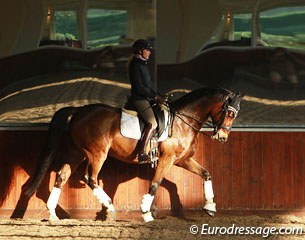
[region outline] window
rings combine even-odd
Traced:
[[[288,48],[292,48],[305,50],[305,6],[300,6],[298,7],[283,7],[261,12],[260,16],[260,20],[261,34],[262,40],[270,46],[284,47]]]
[[[239,40],[243,38],[251,38],[252,26],[252,14],[234,14],[233,18],[234,22],[234,40]]]
[[[88,48],[94,48],[103,47],[107,45],[116,45],[120,44],[121,39],[126,35],[127,17],[127,11],[119,10],[90,9],[89,9],[87,14],[88,34],[88,40],[87,44]]]
[[[64,40],[62,41],[71,40],[75,40],[79,39],[78,29],[77,22],[77,18],[76,11],[55,11],[54,14],[54,29],[55,39],[52,40]]]

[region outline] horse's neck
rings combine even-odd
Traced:
[[[193,102],[185,104],[182,105],[177,108],[178,112],[180,112],[192,117],[202,122],[206,121],[208,117],[208,112],[209,114],[210,110],[211,101],[205,98],[201,99],[199,99]]]

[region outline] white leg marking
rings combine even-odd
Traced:
[[[50,216],[49,217],[50,220],[56,220],[60,219],[56,216],[56,214],[55,210],[58,203],[61,192],[61,189],[59,188],[53,187],[53,188],[47,202],[47,207],[49,211]]]

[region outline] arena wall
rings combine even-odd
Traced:
[[[200,135],[196,156],[197,161],[208,169],[212,173],[216,203],[219,210],[305,210],[305,147],[305,132],[241,132],[237,131],[231,133],[228,142],[222,144],[211,140],[205,135]],[[53,184],[55,175],[53,171],[47,176],[36,194],[27,202],[20,196],[22,187],[39,163],[39,157],[44,145],[48,133],[44,130],[2,130],[0,134],[0,205],[0,217],[40,217],[46,214],[45,202]],[[139,210],[142,197],[148,190],[149,183],[154,171],[147,165],[132,165],[120,162],[109,158],[101,170],[100,181],[106,191],[113,199],[114,204],[117,210],[128,211]],[[203,206],[204,200],[201,177],[174,166],[163,183],[157,194],[156,205],[159,210],[167,210],[171,209],[180,211],[182,206],[184,210],[194,210],[199,209]],[[85,216],[89,217],[99,211],[101,207],[89,188],[79,182],[81,178],[84,166],[81,165],[65,187],[58,207],[59,215]],[[56,169],[56,163],[51,169]],[[51,178],[50,185],[47,181]]]

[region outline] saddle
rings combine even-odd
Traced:
[[[169,108],[161,106],[155,102],[151,106],[152,106],[158,126],[156,130],[156,134],[150,139],[150,143],[148,147],[150,147],[149,154],[151,158],[150,163],[152,164],[152,168],[156,166],[158,158],[158,143],[166,140],[170,135],[171,122],[172,118]],[[138,114],[132,103],[128,99],[122,108],[121,114],[120,131],[123,136],[129,138],[139,140],[143,132],[145,125],[144,121]]]

